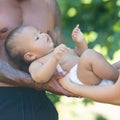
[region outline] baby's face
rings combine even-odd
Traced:
[[[31,52],[37,56],[37,58],[41,57],[49,53],[54,49],[54,45],[52,40],[50,36],[49,35],[45,33],[41,33],[40,30],[39,30],[35,28],[30,26],[31,27],[25,27],[22,32],[21,38],[24,40],[22,44],[23,44],[26,49],[27,47],[27,53],[28,51]]]

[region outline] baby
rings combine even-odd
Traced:
[[[119,72],[113,66],[108,63],[102,55],[95,51],[87,48],[86,42],[82,33],[80,30],[78,24],[73,30],[72,34],[72,38],[76,43],[75,49],[68,48],[66,45],[62,44],[58,45],[60,46],[54,47],[54,45],[52,39],[47,33],[43,33],[38,29],[32,26],[22,26],[16,29],[10,33],[5,42],[5,48],[9,56],[18,63],[23,65],[22,66],[22,67],[27,66],[28,70],[32,77],[36,82],[42,83],[46,82],[57,72],[62,72],[66,74],[65,78],[78,83],[78,84],[82,84],[95,85],[101,84],[104,82],[103,79],[107,79],[105,80],[109,85],[109,81],[111,84],[111,81],[114,82],[118,79]]]

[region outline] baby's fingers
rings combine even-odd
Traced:
[[[68,52],[69,48],[67,47],[63,44],[59,45],[55,50],[54,53],[55,57],[56,55],[58,59],[58,55],[60,58],[64,53]]]
[[[60,48],[60,51],[64,53],[67,52],[68,52],[69,48],[65,45],[62,44]]]

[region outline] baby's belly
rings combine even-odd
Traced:
[[[64,71],[70,71],[72,67],[76,65],[76,63],[77,65],[79,61],[79,57],[74,55],[66,55],[61,58],[63,60],[60,60],[60,63],[59,63]]]

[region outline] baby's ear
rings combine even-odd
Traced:
[[[24,54],[24,60],[27,61],[31,62],[36,59],[36,57],[33,53],[29,52],[28,52]]]

